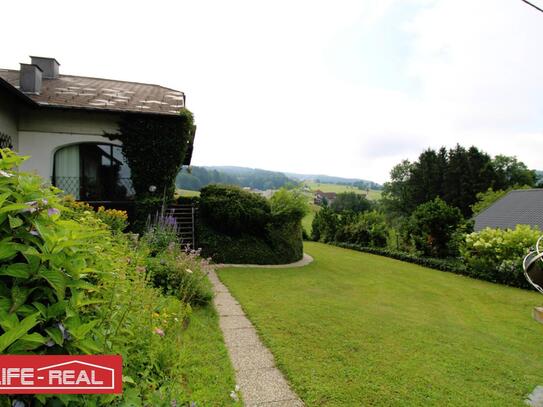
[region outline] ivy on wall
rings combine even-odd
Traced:
[[[123,153],[131,170],[132,183],[136,194],[136,230],[144,225],[148,215],[159,209],[163,202],[167,203],[173,199],[175,188],[175,179],[183,164],[185,156],[192,148],[195,130],[193,115],[189,110],[183,109],[178,116],[126,115],[120,120],[118,133],[104,135],[112,140],[120,140],[123,145]]]

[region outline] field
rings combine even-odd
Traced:
[[[326,183],[306,182],[305,184],[313,191],[319,189],[324,192],[333,192],[338,193],[349,192],[353,192],[361,194],[365,194],[367,190],[361,190],[355,187],[346,185],[334,184],[330,183]],[[368,199],[372,200],[376,200],[380,198],[381,194],[381,190],[370,190],[368,195]]]
[[[541,296],[534,292],[497,285],[386,258],[315,243],[305,243],[305,251],[316,259],[313,263],[303,268],[283,269],[221,269],[219,275],[246,311],[293,387],[308,406],[520,406],[537,385],[543,384],[543,326],[531,319],[531,308],[541,304]]]
[[[176,196],[193,197],[201,196],[200,195],[200,191],[196,191],[181,189],[177,188],[175,192]]]

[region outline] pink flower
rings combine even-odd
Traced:
[[[56,215],[60,215],[60,211],[56,208],[49,208],[48,211],[48,216],[51,217]]]
[[[154,329],[154,333],[162,337],[165,335],[164,331],[161,329],[157,327]]]

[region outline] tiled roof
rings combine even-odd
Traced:
[[[185,107],[185,96],[183,92],[156,85],[105,79],[84,77],[68,75],[60,75],[55,79],[43,79],[40,94],[25,94],[39,105],[46,106],[103,110],[173,115],[178,114],[181,108]],[[0,69],[0,77],[17,89],[19,88],[19,70],[6,70]]]
[[[528,189],[526,190],[516,190],[512,191],[483,211],[474,217],[475,223],[474,230],[479,231],[487,227],[505,229],[514,229],[516,225],[521,224],[543,227],[543,189]]]

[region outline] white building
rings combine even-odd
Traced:
[[[104,137],[105,133],[117,133],[119,120],[126,115],[151,115],[168,117],[178,115],[180,110],[185,107],[185,96],[182,92],[156,85],[122,81],[66,75],[60,75],[60,64],[53,58],[31,57],[31,64],[20,64],[20,70],[0,69],[0,148],[9,147],[31,158],[23,164],[21,170],[35,172],[78,199],[95,202],[129,201],[133,194],[130,170],[123,158],[121,142]],[[192,145],[183,164],[190,164]]]

